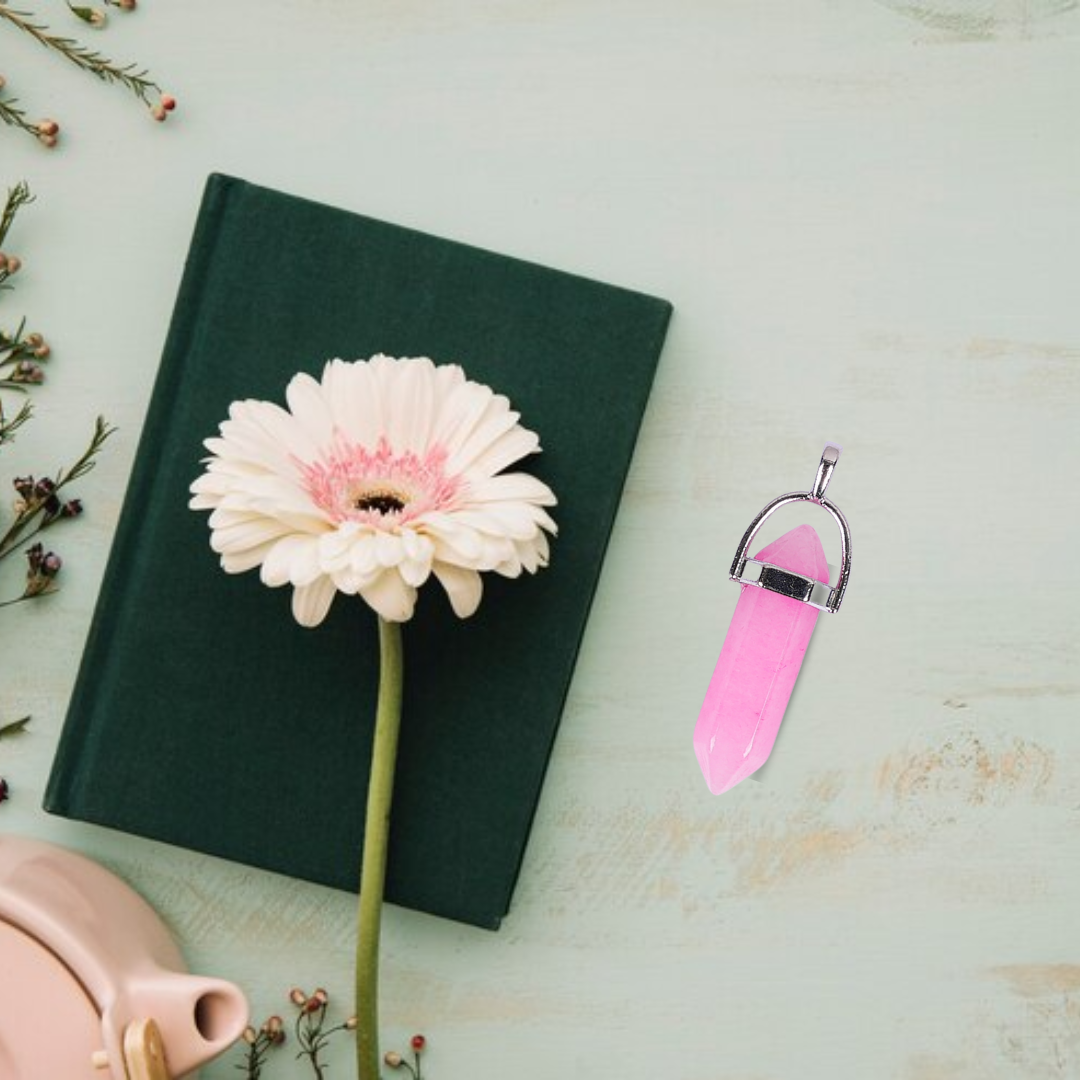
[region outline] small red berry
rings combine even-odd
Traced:
[[[161,107],[167,111],[173,111],[176,107],[177,103],[175,97],[169,94],[162,94],[160,101]]]
[[[411,1040],[411,1045],[414,1051],[419,1052],[425,1048],[426,1044],[426,1038],[421,1034],[415,1034]]]

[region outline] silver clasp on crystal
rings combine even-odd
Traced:
[[[729,574],[731,579],[741,584],[757,586],[803,602],[830,613],[838,611],[849,580],[851,564],[851,539],[849,526],[842,512],[825,497],[825,491],[840,456],[841,447],[830,443],[825,446],[812,488],[808,491],[787,493],[767,504],[755,518],[743,536]],[[820,506],[831,515],[839,527],[841,540],[841,562],[839,578],[835,585],[825,584],[783,568],[749,558],[748,553],[754,538],[766,520],[782,507],[795,502],[810,502]]]

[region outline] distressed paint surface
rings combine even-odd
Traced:
[[[260,1017],[284,1008],[288,986],[322,984],[347,997],[353,926],[349,896],[45,816],[37,809],[122,496],[205,174],[214,169],[670,297],[677,309],[511,915],[497,936],[389,908],[385,933],[384,1020],[391,1043],[427,1031],[433,1080],[601,1075],[682,1080],[1037,1080],[1080,1076],[1080,769],[1078,595],[1080,348],[1075,266],[1080,243],[1080,9],[1069,0],[677,0],[323,1],[305,6],[189,1],[113,22],[108,49],[147,61],[182,103],[161,131],[120,98],[5,38],[4,73],[27,107],[57,113],[70,136],[61,156],[2,131],[2,183],[26,176],[41,196],[8,243],[27,263],[0,316],[25,310],[55,346],[52,382],[37,399],[39,419],[2,458],[4,476],[49,468],[77,453],[99,408],[122,428],[97,470],[79,486],[90,512],[54,542],[66,559],[62,593],[43,604],[1,613],[4,713],[34,712],[32,730],[0,751],[14,800],[0,809],[0,826],[76,845],[118,871],[159,906],[196,966],[244,984]],[[819,625],[772,759],[754,781],[716,800],[703,788],[691,746],[692,727],[738,593],[725,574],[745,524],[774,494],[808,485],[826,439],[846,446],[829,493],[851,519],[856,563],[843,612]],[[228,1059],[206,1070],[204,1080],[237,1076]],[[834,563],[837,539],[809,509]]]

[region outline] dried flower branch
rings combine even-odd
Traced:
[[[114,429],[99,416],[85,451],[69,468],[62,468],[53,476],[14,478],[15,498],[13,519],[5,530],[0,530],[0,561],[18,553],[26,558],[26,575],[20,594],[0,601],[1,609],[55,592],[55,580],[63,564],[59,554],[45,549],[38,536],[59,522],[71,519],[83,513],[80,499],[60,497],[67,486],[85,476],[95,465],[96,458]],[[12,334],[0,328],[0,449],[32,418],[31,402],[24,400],[16,412],[5,409],[4,392],[24,393],[44,379],[42,364],[52,352],[40,333],[26,333],[23,319]],[[10,189],[0,217],[0,248],[4,245],[20,210],[34,200],[27,184],[21,183]],[[0,288],[11,288],[8,279],[22,268],[22,260],[0,250]],[[0,727],[0,736],[23,729],[26,719]],[[0,14],[6,10],[0,1]]]
[[[410,1041],[410,1046],[413,1056],[413,1060],[411,1064],[403,1055],[396,1051],[389,1051],[384,1054],[383,1061],[389,1067],[395,1069],[405,1069],[409,1074],[412,1080],[423,1080],[421,1057],[427,1043],[426,1037],[421,1034],[415,1034]]]
[[[245,1048],[244,1062],[236,1067],[244,1072],[246,1080],[260,1080],[267,1056],[272,1049],[285,1041],[285,1034],[281,1017],[276,1015],[268,1018],[257,1032],[253,1026],[246,1027],[242,1037]]]
[[[294,1028],[294,1037],[299,1048],[296,1054],[296,1060],[306,1059],[316,1080],[324,1080],[329,1066],[320,1058],[332,1038],[336,1033],[355,1030],[357,1022],[355,1015],[331,1027],[326,1024],[329,995],[322,987],[309,994],[294,987],[287,997],[297,1012]],[[244,1072],[246,1080],[260,1080],[269,1052],[286,1041],[284,1022],[280,1016],[270,1016],[259,1029],[248,1027],[243,1034],[244,1060],[236,1067]]]
[[[41,135],[38,123],[28,120],[26,114],[19,106],[14,98],[7,101],[0,100],[0,120],[9,126],[18,128],[35,137],[40,139]],[[0,93],[2,93],[5,85],[4,79],[0,76]]]
[[[21,208],[34,201],[34,197],[25,181],[21,181],[8,191],[8,196],[3,210],[0,214],[0,249],[6,239],[8,232]]]
[[[323,1080],[327,1066],[319,1059],[334,1033],[356,1030],[356,1017],[351,1017],[342,1023],[331,1027],[325,1026],[329,995],[324,989],[318,988],[309,996],[295,987],[290,993],[290,1000],[297,1009],[297,1016],[295,1024],[295,1035],[300,1048],[296,1059],[307,1058],[316,1080]]]
[[[29,36],[45,47],[59,54],[80,69],[105,82],[122,86],[146,105],[155,121],[163,121],[176,106],[175,98],[162,91],[147,69],[133,63],[121,64],[71,38],[54,33],[30,12],[13,9],[0,0],[0,19]],[[29,134],[49,148],[56,145],[60,129],[56,121],[49,119],[32,122],[14,99],[0,102],[0,120]],[[107,17],[103,9],[72,3],[67,0],[67,5],[72,14],[87,25],[99,29],[105,25]],[[136,0],[104,0],[110,5],[129,11],[136,7]],[[0,95],[6,85],[0,75]]]
[[[115,429],[99,416],[89,444],[75,464],[66,470],[62,469],[53,477],[45,477],[35,480],[33,476],[17,477],[13,483],[18,497],[15,503],[15,516],[9,527],[0,537],[0,561],[9,556],[24,544],[60,521],[79,516],[82,512],[82,502],[77,499],[61,500],[59,494],[68,484],[84,476],[93,469],[97,455]],[[30,577],[39,578],[44,574],[51,579],[60,568],[47,561],[35,562],[35,548],[26,552],[30,560],[30,572],[27,589],[31,587]],[[39,587],[32,595],[39,595],[52,589]],[[18,599],[31,598],[25,594]]]

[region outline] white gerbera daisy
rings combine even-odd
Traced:
[[[193,510],[211,510],[212,547],[230,574],[261,567],[261,581],[270,586],[293,585],[293,614],[303,626],[316,626],[325,618],[336,591],[360,595],[385,621],[402,622],[412,618],[418,588],[433,574],[441,582],[458,617],[473,615],[482,597],[481,572],[492,571],[512,578],[548,564],[548,538],[557,528],[544,508],[557,502],[547,485],[527,474],[502,470],[540,448],[537,436],[520,425],[506,398],[467,378],[457,365],[436,365],[428,358],[399,359],[378,355],[367,361],[329,361],[320,381],[306,374],[296,374],[287,387],[288,410],[267,401],[234,401],[217,437],[206,440],[206,471],[191,485]]]

